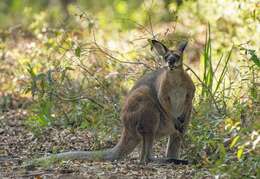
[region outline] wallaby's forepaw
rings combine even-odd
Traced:
[[[185,114],[184,113],[178,117],[177,118],[175,122],[175,128],[181,133],[185,132],[184,131],[184,126],[185,118]]]
[[[184,113],[180,115],[177,119],[180,123],[184,123],[185,119],[185,114]]]

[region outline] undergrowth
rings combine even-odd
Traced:
[[[233,45],[226,55],[222,55],[214,69],[213,62],[213,58],[211,54],[212,48],[210,33],[210,26],[208,29],[204,51],[202,58],[203,69],[202,74],[202,79],[199,79],[200,85],[197,87],[193,118],[191,124],[191,128],[188,133],[187,145],[187,157],[195,163],[197,167],[206,167],[217,176],[220,172],[222,177],[243,178],[254,178],[254,176],[259,176],[259,133],[259,90],[256,81],[259,81],[259,77],[254,75],[259,69],[259,59],[253,50],[249,50],[252,52],[249,56],[244,56],[245,62],[240,64],[239,75],[246,73],[248,78],[237,80],[239,78],[234,79],[234,74],[231,73],[233,66],[229,63],[232,58],[232,50],[239,50],[247,55],[249,49],[234,47]],[[192,147],[188,145],[192,143]]]

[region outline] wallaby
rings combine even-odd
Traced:
[[[105,160],[112,161],[120,159],[132,152],[139,143],[141,143],[142,147],[140,155],[140,161],[143,163],[147,163],[154,160],[158,161],[152,158],[152,147],[155,139],[164,136],[169,136],[167,147],[165,160],[159,158],[159,161],[179,163],[183,164],[187,164],[187,161],[182,160],[178,160],[182,139],[187,129],[192,111],[192,102],[194,95],[195,87],[190,77],[183,68],[183,52],[188,42],[182,42],[177,46],[176,50],[170,50],[160,42],[156,40],[151,40],[152,49],[153,49],[163,58],[167,65],[142,77],[133,87],[126,98],[121,114],[121,119],[123,123],[123,129],[121,137],[116,146],[110,149],[99,151],[75,151],[56,154],[43,158],[37,159],[38,162],[52,158],[58,160],[75,160],[73,159],[86,160],[103,161]]]

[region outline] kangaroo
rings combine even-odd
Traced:
[[[156,159],[164,162],[173,162],[177,164],[187,164],[187,161],[182,160],[178,160],[182,140],[190,120],[192,108],[192,102],[194,95],[195,87],[191,79],[183,68],[183,53],[187,43],[186,41],[179,44],[175,50],[170,50],[163,44],[156,40],[151,40],[151,46],[164,60],[167,66],[165,66],[145,75],[139,80],[136,83],[130,91],[126,99],[121,112],[121,119],[123,123],[123,128],[121,137],[118,143],[113,148],[99,151],[75,151],[56,154],[43,158],[38,159],[37,161],[41,161],[53,158],[59,160],[86,160],[103,161],[105,160],[112,161],[121,159],[132,152],[139,143],[141,143],[140,162],[146,163],[157,160],[152,157],[152,147],[155,139],[166,136],[169,136],[166,152],[166,159]]]

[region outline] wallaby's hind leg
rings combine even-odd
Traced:
[[[152,160],[152,149],[155,136],[156,132],[158,129],[159,125],[160,115],[156,110],[156,108],[152,108],[149,110],[145,111],[142,113],[140,123],[139,123],[137,128],[139,133],[142,137],[142,148],[140,156],[140,159],[141,163],[147,163]],[[151,105],[150,105],[150,106],[154,107]]]
[[[154,137],[155,136],[148,134],[144,135],[143,136],[142,148],[141,152],[140,157],[140,162],[143,163],[147,163],[151,161],[152,149]]]

